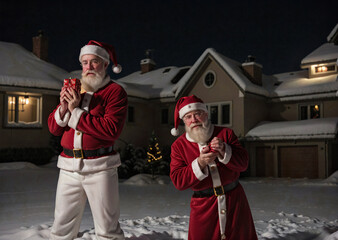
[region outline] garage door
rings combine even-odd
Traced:
[[[256,150],[256,176],[259,177],[273,177],[274,175],[273,156],[273,151],[271,147],[257,147]]]
[[[318,146],[303,146],[291,147],[287,146],[285,147],[278,147],[278,162],[279,164],[278,169],[280,177],[303,178],[318,178]]]

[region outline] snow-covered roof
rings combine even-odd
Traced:
[[[267,77],[263,79],[263,86],[268,90],[270,98],[279,98],[279,100],[303,100],[308,98],[315,99],[315,98],[336,97],[338,89],[337,74],[330,75],[313,78],[308,78],[308,70],[303,70],[301,71],[291,72],[287,73],[277,74]]]
[[[202,63],[208,56],[212,56],[220,65],[230,76],[234,81],[243,91],[253,93],[260,95],[267,96],[269,95],[268,91],[262,87],[255,84],[250,81],[243,73],[241,69],[241,64],[229,58],[228,58],[217,52],[212,48],[207,48],[203,53],[190,69],[179,82],[177,85],[177,90],[175,96],[176,97],[180,96],[180,94],[185,87],[190,81],[193,74],[195,73]]]
[[[35,88],[39,88],[56,90],[60,90],[63,83],[63,79],[69,77],[69,73],[66,71],[54,65],[44,61],[40,59],[31,52],[25,49],[17,44],[5,42],[0,42],[0,85],[5,86],[24,87]]]
[[[336,62],[336,61],[338,57],[338,46],[333,43],[325,43],[305,57],[301,62],[301,66],[303,67],[307,67],[309,65],[313,64],[317,64],[329,62]]]
[[[180,68],[171,66],[154,70],[143,74],[139,71],[131,74],[125,77],[118,79],[117,82],[124,87],[129,96],[137,97],[147,99],[175,97],[174,87],[176,83],[181,77],[190,67],[182,67]]]
[[[330,33],[327,38],[327,41],[330,42],[334,41],[337,37],[338,31],[338,22]]]
[[[309,139],[333,139],[337,137],[338,127],[338,118],[321,118],[319,119],[315,119],[295,121],[271,122],[263,122],[259,124],[248,132],[245,137],[248,140],[286,140]]]
[[[218,53],[212,48],[208,48],[204,52],[179,82],[176,87],[177,89],[175,96],[177,98],[191,79],[193,75],[197,70],[205,59],[209,56],[213,57],[223,68],[240,88],[247,93],[252,93],[270,98],[278,98],[281,100],[297,100],[309,98],[313,99],[317,97],[336,97],[338,89],[337,74],[322,77],[308,78],[308,74],[306,70],[301,71],[278,74],[270,76],[263,75],[263,85],[259,86],[251,82],[243,73],[241,66],[241,64]]]

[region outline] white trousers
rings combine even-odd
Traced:
[[[69,240],[77,238],[87,198],[93,215],[96,238],[99,240],[120,240],[125,239],[123,232],[118,221],[120,215],[119,202],[118,180],[117,169],[115,168],[93,173],[82,173],[60,170],[60,173],[57,187],[55,209],[55,218],[50,235],[50,239],[55,240]]]

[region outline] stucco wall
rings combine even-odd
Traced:
[[[3,107],[0,110],[1,123],[0,134],[1,135],[0,142],[0,148],[38,148],[49,147],[49,142],[51,135],[49,132],[48,127],[47,120],[49,115],[56,105],[57,105],[59,97],[55,96],[43,95],[42,104],[43,108],[42,109],[42,128],[4,128],[3,121],[4,123],[4,118]],[[0,104],[3,106],[3,100],[5,95],[1,94],[0,99]]]
[[[323,115],[325,118],[334,117],[338,117],[338,101],[336,100],[330,100],[323,102]]]
[[[205,103],[226,102],[231,100],[232,106],[232,111],[231,118],[232,125],[228,127],[233,129],[238,136],[243,136],[244,132],[244,100],[242,96],[240,96],[239,88],[229,76],[216,62],[212,61],[213,62],[208,63],[201,73],[198,75],[193,84],[194,84],[190,91],[186,95],[194,94],[201,98]],[[211,88],[207,88],[204,84],[204,80],[205,74],[210,71],[214,72],[216,76],[216,82]]]
[[[321,117],[324,118],[334,117],[338,117],[338,101],[336,100],[314,100],[310,101],[288,102],[281,102],[269,103],[269,108],[268,106],[269,112],[268,119],[266,120],[273,121],[294,121],[299,120],[299,106],[301,105],[316,104],[321,104]]]

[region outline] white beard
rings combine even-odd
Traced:
[[[83,73],[82,72],[82,77],[81,82],[83,89],[87,91],[88,92],[95,92],[101,87],[106,74],[105,71],[96,72],[96,71],[89,70]],[[88,75],[87,75],[88,73],[92,73],[96,74],[94,76]]]
[[[191,124],[190,127],[189,127],[185,125],[185,129],[191,139],[200,144],[205,145],[210,138],[212,134],[213,128],[211,123],[208,118],[206,121],[201,123],[195,124]],[[198,126],[199,124],[199,127],[192,128],[195,126]]]

